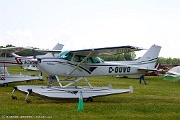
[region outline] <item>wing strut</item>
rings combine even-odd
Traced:
[[[93,50],[91,51],[90,51],[88,55],[75,67],[70,73],[67,74],[70,75],[83,63],[83,62],[88,59],[90,55],[91,55]]]

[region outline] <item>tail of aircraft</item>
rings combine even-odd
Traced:
[[[152,45],[148,50],[141,58],[136,61],[136,63],[137,61],[139,65],[139,69],[146,70],[156,70],[157,68],[157,62],[156,64],[161,48],[161,46],[153,45]]]
[[[53,48],[52,50],[62,50],[64,45],[62,44],[57,43]],[[46,57],[53,57],[58,55],[60,53],[56,53],[54,54],[50,52],[44,55],[41,56]],[[39,57],[41,57],[40,55]]]
[[[64,45],[62,44],[57,43],[55,47],[54,45],[54,48],[51,50],[62,50],[62,49]]]

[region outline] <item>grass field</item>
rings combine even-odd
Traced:
[[[145,119],[158,120],[156,119],[173,120],[180,119],[180,81],[173,82],[169,81],[162,81],[163,76],[155,77],[145,77],[147,85],[143,84],[139,84],[139,80],[135,79],[122,79],[111,76],[104,76],[102,77],[94,77],[86,78],[95,86],[107,86],[108,84],[112,84],[114,88],[129,88],[130,85],[132,85],[134,89],[133,93],[120,94],[116,95],[101,97],[94,98],[92,102],[84,102],[84,111],[77,111],[78,100],[67,100],[61,99],[55,100],[45,99],[40,97],[34,96],[29,96],[29,98],[32,102],[31,104],[27,104],[24,99],[25,99],[25,94],[16,91],[15,94],[18,98],[17,100],[12,100],[10,96],[13,89],[13,86],[26,84],[30,85],[37,84],[42,85],[46,85],[46,82],[42,83],[37,81],[34,81],[30,83],[23,82],[17,83],[12,83],[6,88],[0,86],[0,119],[35,119],[51,119],[56,120],[70,119],[74,120],[99,119],[114,119],[125,120],[129,119],[136,120]],[[20,73],[21,70],[20,67],[10,67],[9,69],[11,73]],[[27,73],[24,70],[23,73]]]

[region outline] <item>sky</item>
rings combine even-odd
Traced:
[[[95,48],[109,47],[129,45],[141,47],[147,49],[154,44],[162,46],[162,48],[159,56],[167,58],[180,58],[180,41],[180,0],[0,0],[0,46],[5,46],[9,44],[16,46],[26,47],[28,46],[43,49],[52,49],[57,43],[64,44],[64,50],[71,50]],[[141,57],[145,52],[144,50],[142,51],[136,52],[137,57]]]

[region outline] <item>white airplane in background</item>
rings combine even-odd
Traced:
[[[6,48],[0,48],[0,84],[3,84],[4,87],[8,86],[8,83],[15,82],[23,81],[34,80],[42,80],[42,76],[38,75],[40,76],[23,75],[22,74],[18,75],[14,75],[10,74],[9,73],[6,66],[10,66],[19,65],[19,66],[24,65],[24,67],[28,65],[31,65],[26,61],[30,61],[33,57],[34,56],[27,56],[29,57],[21,56],[20,56],[14,53],[29,49],[33,49],[31,48],[15,47],[8,47]],[[43,50],[43,52],[49,52],[47,51],[55,52],[60,51],[62,49],[63,45],[58,43],[53,49],[54,50]],[[53,56],[53,54],[47,54],[44,56]],[[31,69],[33,69],[35,68],[31,66]],[[29,68],[28,66],[27,68]]]
[[[15,75],[9,74],[9,72],[7,70],[7,66],[22,65],[22,61],[18,58],[22,58],[23,57],[16,54],[14,53],[17,52],[18,52],[29,49],[31,48],[15,47],[8,47],[6,48],[0,48],[0,84],[1,84],[5,87],[9,86],[8,85],[8,83],[21,81],[36,80],[43,78],[38,76],[22,75],[23,74],[19,75]]]
[[[15,86],[12,94],[12,98],[15,90],[19,90],[27,93],[26,97],[26,101],[29,102],[28,97],[29,93],[34,93],[40,95],[52,98],[79,98],[80,93],[83,92],[83,98],[92,101],[93,97],[109,95],[130,92],[134,91],[130,85],[130,89],[112,89],[112,86],[106,87],[93,87],[88,81],[85,77],[96,76],[101,76],[124,75],[130,75],[143,74],[147,72],[152,70],[156,70],[156,67],[155,67],[161,47],[156,45],[152,45],[146,53],[138,60],[130,62],[128,61],[120,63],[116,61],[110,62],[106,62],[97,56],[105,55],[109,55],[122,53],[135,51],[142,50],[142,48],[131,46],[110,47],[91,49],[78,50],[68,51],[64,51],[60,53],[57,57],[51,57],[39,58],[32,60],[42,72],[48,75],[55,76],[59,85],[60,86],[54,86],[49,82],[48,86]],[[88,86],[77,86],[78,82],[83,79],[87,82]],[[63,76],[68,78],[60,80],[57,76]],[[62,82],[67,82],[69,83],[63,86]],[[71,80],[71,78],[75,78],[75,80]],[[74,86],[70,85],[74,84]]]
[[[3,67],[16,65],[29,64],[29,61],[34,57],[32,56],[20,56],[16,54],[15,53],[23,51],[28,49],[31,50],[34,48],[15,47],[7,47],[5,48],[0,48],[0,67]],[[46,54],[47,52],[46,56],[53,56],[53,54],[51,54],[51,53],[55,52],[56,53],[61,51],[63,47],[63,45],[58,43],[52,50],[34,50],[37,51],[46,52]],[[41,55],[39,57],[43,56],[45,55]],[[48,53],[48,52],[52,52],[50,53]]]
[[[0,48],[0,67],[18,65],[22,65],[22,62],[18,59],[20,58],[23,56],[20,56],[14,53],[29,49],[31,48],[16,47],[7,47],[5,48]]]
[[[57,55],[57,51],[58,53],[61,52],[62,49],[64,45],[57,43],[53,48],[52,50],[33,50],[37,52],[39,51],[40,52],[44,52],[48,54],[43,55],[39,55],[36,57],[41,57],[39,58],[44,57],[56,57]],[[24,58],[18,58],[19,61],[23,61],[22,64],[23,68],[27,70],[31,70],[38,71],[38,67],[37,69],[36,65],[34,65],[30,64],[31,60],[32,59],[36,56],[31,56],[27,58],[23,57]]]

